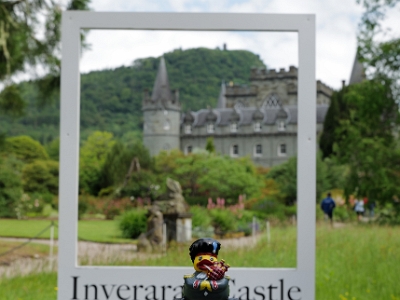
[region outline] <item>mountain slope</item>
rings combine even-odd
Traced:
[[[121,136],[127,132],[134,131],[141,131],[142,115],[141,108],[142,94],[145,89],[152,90],[159,62],[159,58],[150,57],[136,60],[130,67],[122,67],[110,70],[103,70],[81,75],[81,134],[83,139],[93,130],[101,130],[113,132],[117,136]],[[196,110],[210,106],[215,107],[219,93],[221,81],[247,84],[251,67],[260,67],[264,65],[257,55],[247,51],[232,51],[213,49],[199,48],[186,50],[177,49],[164,55],[166,61],[171,89],[179,89],[182,106],[184,110],[189,109]],[[16,135],[27,134],[45,144],[58,136],[59,124],[59,107],[58,98],[53,100],[54,104],[39,109],[35,104],[37,100],[37,92],[31,82],[25,82],[19,85],[25,100],[28,104],[26,117],[16,120],[5,118],[0,119],[0,131],[5,132],[9,135]]]

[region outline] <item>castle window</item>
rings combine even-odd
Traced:
[[[207,124],[207,133],[214,133],[215,129],[215,128],[214,124]]]
[[[262,106],[263,108],[268,107],[279,107],[281,104],[281,102],[278,95],[274,93],[268,96],[268,97],[264,102]]]
[[[190,145],[186,147],[186,154],[188,154],[192,153],[193,147]]]
[[[257,157],[261,157],[262,155],[262,146],[261,144],[257,144],[256,146],[255,144],[254,151],[254,156]]]
[[[278,124],[278,130],[281,131],[285,131],[286,129],[286,125],[285,121],[279,121]]]
[[[230,126],[230,128],[231,132],[236,133],[238,129],[237,123],[232,123]]]
[[[287,154],[286,144],[282,144],[284,143],[280,144],[279,143],[278,150],[278,156],[286,156]]]
[[[260,132],[261,130],[261,126],[260,122],[256,122],[256,124],[255,122],[253,126],[254,128],[255,133],[256,132]]]
[[[170,124],[169,120],[165,120],[163,127],[164,130],[170,130]]]
[[[239,149],[238,145],[232,145],[231,150],[231,157],[238,157],[239,155]]]
[[[192,132],[192,127],[189,123],[188,125],[185,125],[185,133],[187,134],[191,134]]]

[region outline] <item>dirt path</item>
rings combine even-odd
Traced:
[[[130,261],[137,258],[142,258],[150,256],[159,256],[163,254],[155,254],[139,253],[135,244],[107,244],[82,241],[78,241],[78,260],[80,265],[99,265],[103,264],[112,265],[118,262]],[[30,257],[21,257],[7,262],[0,265],[0,277],[11,277],[46,271],[53,271],[57,269],[57,254],[50,259],[48,256],[44,257],[34,256]],[[238,248],[243,247],[250,247],[255,245],[260,236],[253,237],[244,237],[228,239],[221,239],[219,240],[224,247]],[[18,242],[23,243],[28,239],[14,238],[0,238],[1,241]],[[44,244],[49,244],[50,240],[36,239],[31,243]],[[54,241],[54,245],[57,246],[57,241]]]

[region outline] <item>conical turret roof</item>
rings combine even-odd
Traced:
[[[365,78],[365,72],[364,68],[360,62],[357,53],[354,60],[354,61],[352,70],[349,81],[349,85],[362,82]]]
[[[157,102],[157,101],[161,101],[161,103],[166,104],[167,101],[171,101],[172,99],[168,77],[167,70],[164,57],[161,57],[161,58],[158,71],[152,92],[151,100]]]

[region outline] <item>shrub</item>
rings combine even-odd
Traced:
[[[236,226],[237,226],[236,229],[238,231],[245,232],[243,233],[247,236],[251,234],[252,232],[252,227],[253,217],[255,216],[254,212],[250,211],[243,210],[240,216],[237,221]],[[260,225],[258,221],[258,228],[260,228]]]
[[[113,199],[109,199],[104,202],[103,211],[104,214],[107,220],[112,220],[117,216],[121,215],[122,212],[125,211],[132,209],[133,205],[132,201],[127,197],[123,197],[125,198]]]
[[[42,217],[52,217],[57,215],[57,211],[56,211],[52,208],[51,204],[47,204],[49,203],[46,204],[45,203],[41,212]]]
[[[214,209],[210,211],[210,214],[212,218],[212,223],[215,228],[215,232],[220,235],[224,235],[226,233],[235,229],[235,221],[236,223],[235,217],[232,213],[231,211],[223,209]]]
[[[84,214],[87,212],[88,208],[88,203],[84,201],[79,201],[78,204],[78,220],[81,220]]]
[[[387,203],[380,211],[377,215],[377,220],[378,224],[385,225],[400,225],[400,207],[399,203]]]
[[[19,174],[13,169],[6,165],[0,165],[0,217],[14,217],[18,214],[16,210],[21,197],[22,197],[22,182]]]
[[[192,235],[195,237],[212,237],[214,234],[214,229],[212,225],[212,219],[210,215],[208,210],[206,208],[199,206],[193,206],[189,208],[192,215]]]
[[[47,193],[42,194],[40,193],[24,193],[17,203],[17,207],[16,210],[18,218],[31,217],[55,217],[58,213],[57,214],[58,203],[58,199],[54,195]]]
[[[191,207],[190,208],[190,212],[192,215],[192,226],[195,227],[207,227],[211,225],[212,225],[212,221],[213,221],[210,215],[208,210],[206,208],[198,206],[193,206]]]
[[[287,205],[277,200],[273,198],[266,198],[258,200],[251,205],[251,210],[257,211],[259,215],[260,214],[264,216],[269,219],[272,217],[276,218],[282,221],[295,215],[297,211],[297,207],[294,205]]]
[[[138,210],[131,210],[126,212],[122,215],[120,220],[119,227],[122,232],[123,237],[135,239],[139,237],[140,234],[146,232],[147,228],[147,211],[142,209]]]
[[[347,206],[338,206],[334,209],[333,216],[333,217],[335,221],[342,221],[340,222],[348,221],[352,220],[356,214],[355,213],[354,211],[348,209]]]
[[[47,160],[49,157],[44,147],[37,141],[28,136],[18,136],[16,137],[11,137],[6,139],[6,144],[5,146],[8,153],[13,153],[20,159],[26,162],[31,162],[38,159],[41,160]]]
[[[58,162],[49,160],[45,161],[41,160],[37,160],[24,166],[22,177],[23,177],[24,186],[24,191],[29,192],[36,192],[44,194],[49,193],[56,195],[58,194],[58,184],[59,166]]]
[[[207,197],[203,196],[192,196],[188,195],[187,197],[185,194],[185,201],[191,206],[199,206],[206,207],[208,202],[207,201]]]

